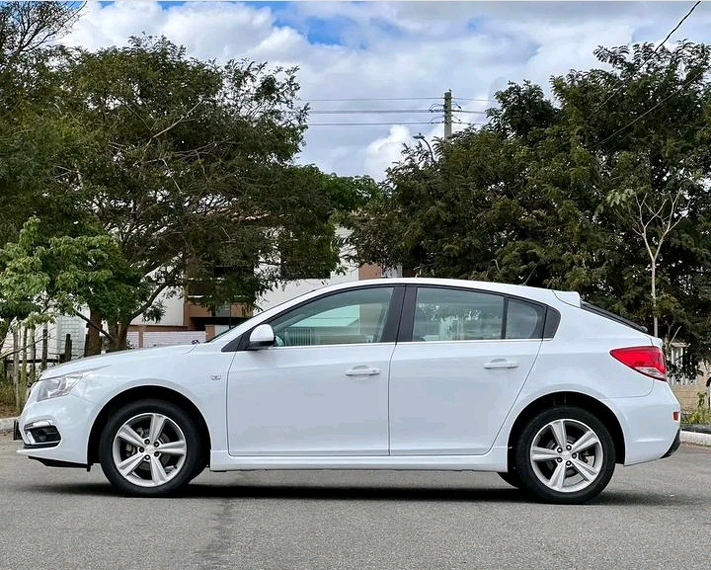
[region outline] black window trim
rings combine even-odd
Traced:
[[[405,294],[400,326],[397,338],[397,343],[408,342],[414,342],[412,339],[416,306],[417,292],[418,288],[455,290],[499,296],[504,298],[502,331],[500,339],[490,339],[484,342],[490,342],[494,340],[517,341],[537,341],[553,338],[560,322],[560,312],[543,302],[524,297],[502,292],[462,286],[456,286],[437,284],[408,284]],[[506,339],[506,323],[508,315],[508,299],[513,299],[540,307],[543,311],[544,324],[541,328],[541,337],[530,339]]]
[[[646,326],[640,325],[626,318],[585,301],[581,301],[581,308],[589,312],[616,322],[627,326],[641,332],[648,334],[648,330]]]
[[[364,283],[360,286],[340,289],[307,299],[302,302],[287,308],[266,320],[259,322],[223,347],[221,352],[239,352],[246,351],[249,337],[254,329],[261,324],[270,324],[276,319],[286,313],[313,302],[334,295],[351,291],[373,288],[388,288],[393,289],[381,339],[377,344],[394,343],[398,337],[406,285],[394,283],[390,284],[380,282],[372,285]],[[332,345],[313,345],[317,346],[334,346]]]

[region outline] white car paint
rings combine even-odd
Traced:
[[[43,379],[91,370],[67,395],[40,401],[34,388],[18,422],[26,447],[31,443],[23,428],[38,421],[48,421],[58,428],[62,441],[54,447],[20,449],[18,454],[86,466],[89,460],[89,434],[101,411],[117,396],[131,389],[149,386],[175,391],[193,403],[206,423],[210,437],[210,470],[314,468],[463,469],[505,471],[508,467],[509,436],[517,418],[529,404],[547,395],[566,391],[586,395],[605,405],[618,420],[624,439],[626,465],[661,458],[669,449],[680,427],[672,415],[680,409],[667,383],[644,376],[608,356],[611,348],[659,344],[659,339],[580,309],[578,294],[502,284],[417,278],[377,280],[342,284],[311,292],[267,310],[207,344],[140,350],[83,359],[49,369]],[[539,301],[561,312],[561,321],[554,339],[532,340],[373,343],[316,347],[273,347],[258,351],[222,351],[238,337],[294,306],[329,293],[379,285],[461,287],[501,293]],[[512,366],[485,368],[486,363],[508,361]],[[345,375],[359,366],[374,373]]]

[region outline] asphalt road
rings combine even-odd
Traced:
[[[553,506],[534,503],[490,473],[336,471],[308,472],[204,473],[191,484],[183,498],[144,500],[114,496],[99,467],[87,471],[48,468],[13,453],[19,444],[0,435],[0,570],[88,569],[92,570],[173,569],[286,569],[362,570],[511,569],[709,569],[711,565],[711,449],[683,446],[672,458],[617,470],[608,489],[593,502],[582,506]]]

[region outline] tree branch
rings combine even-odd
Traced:
[[[99,326],[94,323],[88,318],[80,312],[74,309],[73,311],[76,316],[87,323],[92,328],[99,331],[103,335],[110,340],[113,341],[115,340],[114,336],[109,333]]]

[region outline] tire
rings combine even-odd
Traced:
[[[183,409],[170,402],[154,399],[135,402],[121,407],[110,416],[101,434],[99,445],[99,457],[103,472],[113,487],[120,492],[131,496],[154,497],[172,494],[183,487],[202,470],[204,457],[202,452],[199,431],[193,421]]]
[[[515,467],[523,489],[541,501],[562,504],[581,504],[597,496],[607,485],[614,471],[616,461],[614,444],[608,430],[599,419],[586,410],[571,406],[560,406],[540,413],[531,419],[524,428],[515,446]]]
[[[498,472],[498,474],[501,478],[503,480],[510,485],[518,489],[522,488],[522,484],[517,472],[513,467],[509,472]]]

